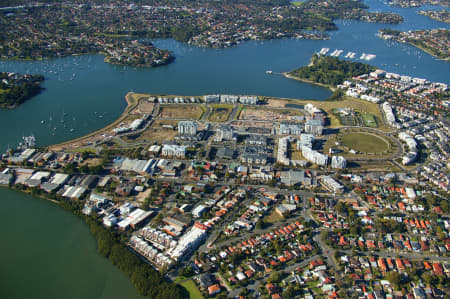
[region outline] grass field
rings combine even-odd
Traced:
[[[330,119],[330,127],[334,128],[342,126],[339,121],[339,120],[333,113],[333,109],[342,108],[352,108],[356,112],[362,113],[367,113],[375,116],[377,120],[382,120],[382,115],[380,110],[377,104],[347,96],[344,96],[344,99],[339,101],[322,101],[300,100],[290,100],[289,103],[294,104],[305,105],[312,102],[315,107],[322,109],[327,112]],[[387,127],[382,123],[378,124],[379,129],[386,131],[391,131],[391,129]]]
[[[388,145],[384,139],[375,135],[367,133],[362,133],[353,132],[349,133],[345,133],[341,135],[341,140],[342,144],[350,149],[356,150],[360,152],[374,153],[383,152],[388,150]]]
[[[189,292],[189,295],[190,299],[202,299],[204,298],[202,294],[199,290],[195,284],[192,280],[189,280],[180,284]]]
[[[275,210],[274,208],[271,213],[267,216],[264,218],[264,222],[273,224],[278,222],[284,220],[284,217],[280,216]]]
[[[156,120],[148,129],[141,133],[139,137],[135,139],[138,140],[160,141],[169,140],[173,140],[177,133],[177,130],[162,127],[162,125],[170,125],[176,128],[178,122],[177,121],[163,120]]]
[[[208,118],[209,121],[216,122],[223,122],[227,121],[230,115],[233,108],[233,106],[229,105],[211,105],[212,110]]]
[[[361,113],[361,117],[363,121],[365,126],[370,127],[377,128],[377,122],[375,116],[371,114],[367,113]]]
[[[291,160],[304,160],[304,158],[302,154],[302,152],[297,150],[297,144],[295,143],[290,143],[289,146],[289,156]]]
[[[204,108],[202,106],[198,105],[189,105],[183,104],[185,105],[162,105],[161,108],[160,116],[161,118],[184,119],[189,119],[196,120],[200,119],[200,118],[204,112]]]

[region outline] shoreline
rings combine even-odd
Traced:
[[[336,91],[336,87],[334,87],[330,85],[325,84],[316,82],[306,79],[305,79],[291,75],[290,72],[283,72],[282,75],[286,78],[298,81],[305,83],[311,84],[323,87],[328,89],[333,92]],[[308,66],[312,65],[311,64],[311,61],[310,63]],[[325,101],[327,100],[326,98]]]
[[[430,49],[426,48],[414,43],[410,42],[403,42],[396,40],[399,42],[403,43],[408,44],[417,48],[423,51],[432,56],[432,57],[441,61],[449,62],[450,60],[450,56],[446,58],[444,58],[440,57],[433,53],[432,52]]]
[[[140,271],[145,264],[147,273],[150,275],[160,275],[160,284],[165,284],[169,287],[177,290],[175,291],[176,295],[186,295],[186,289],[180,284],[174,282],[159,273],[161,272],[147,261],[140,256],[136,254],[136,251],[129,247],[127,243],[120,241],[116,232],[106,228],[95,218],[83,214],[79,206],[80,201],[69,199],[60,198],[59,200],[50,198],[49,193],[35,194],[31,191],[35,188],[26,187],[23,189],[16,188],[15,185],[2,185],[0,187],[14,192],[18,192],[22,194],[28,195],[35,199],[43,200],[55,205],[63,210],[70,213],[85,225],[87,226],[90,234],[94,239],[96,250],[96,254],[107,259],[109,263],[123,274],[138,294],[144,298],[152,298],[152,296],[149,292],[153,289],[151,287],[146,294],[142,294],[139,288],[140,286],[135,285],[131,276],[127,271],[118,266],[115,261],[111,257],[104,254],[100,249],[101,243],[105,241],[101,238],[106,235],[115,245],[127,250],[129,254],[128,258],[132,257],[137,263]],[[156,290],[156,294],[165,293],[165,290],[161,289],[162,290]],[[178,298],[186,298],[184,297],[175,297]]]
[[[127,104],[127,105],[117,119],[116,119],[111,123],[99,129],[74,139],[55,144],[50,145],[44,147],[50,150],[55,150],[59,148],[57,147],[63,147],[71,143],[83,140],[83,139],[91,137],[115,126],[123,120],[138,104],[140,100],[139,98],[135,103],[132,99],[128,99],[131,97],[136,94],[140,94],[139,93],[129,92],[125,95],[125,100]]]
[[[192,96],[165,94],[157,94],[133,92],[129,92],[124,96],[127,105],[120,115],[112,122],[96,130],[76,138],[55,144],[44,146],[43,147],[50,151],[62,151],[67,150],[71,151],[81,150],[84,148],[95,146],[95,144],[90,144],[78,145],[75,147],[71,147],[74,143],[81,142],[86,139],[102,133],[105,133],[115,127],[130,115],[130,114],[141,102],[142,98],[153,97],[167,97],[171,98],[178,97],[190,97]],[[307,101],[318,102],[327,101],[329,98],[321,99],[302,99],[294,98],[274,97],[255,95],[247,95],[256,97],[261,100],[270,99],[286,101]],[[331,86],[328,86],[310,81],[304,80],[305,83],[317,85],[324,87],[333,92],[336,89]],[[195,105],[211,105],[204,102],[199,103],[195,103]],[[206,95],[195,95],[191,97],[201,98]],[[191,103],[185,103],[183,104],[168,104],[171,105],[191,105]],[[287,75],[284,76],[288,78],[296,80],[295,76],[291,78]],[[302,81],[299,78],[298,81]],[[263,104],[258,106],[264,106]]]

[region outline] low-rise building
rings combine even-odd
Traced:
[[[323,176],[321,180],[322,185],[327,189],[332,192],[337,193],[343,192],[344,188],[341,184],[331,177],[329,176]]]
[[[185,158],[187,147],[182,145],[176,145],[168,144],[164,144],[162,150],[162,156],[169,157],[181,158]]]

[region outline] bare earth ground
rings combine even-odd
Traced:
[[[187,105],[185,104],[181,106],[177,105],[165,105],[161,106],[161,111],[159,116],[160,118],[179,119],[193,119],[198,120],[201,116],[203,113],[203,109],[198,105]]]
[[[256,109],[244,107],[241,112],[239,116],[239,120],[250,120],[273,121],[288,121],[293,119],[293,115],[294,116],[304,115],[299,111],[291,111],[287,110],[283,111],[270,110],[266,109]]]

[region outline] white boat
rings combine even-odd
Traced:
[[[361,60],[366,58],[366,54],[364,53],[363,53],[360,58]]]
[[[272,70],[268,70],[267,69],[266,74],[272,74],[274,72]]]
[[[374,54],[367,54],[365,58],[365,60],[369,61],[375,58],[377,56]]]
[[[328,48],[322,48],[319,53],[319,54],[324,55],[326,55],[330,49]]]

